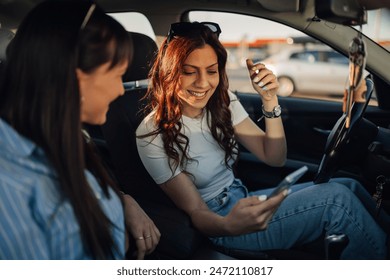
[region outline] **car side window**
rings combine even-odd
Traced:
[[[123,12],[119,13],[107,13],[114,18],[123,25],[128,32],[134,32],[143,34],[148,36],[157,42],[156,36],[148,18],[144,14],[137,12]],[[131,88],[135,86],[148,86],[148,81],[146,78],[145,80],[125,82],[125,88]]]
[[[222,30],[219,38],[228,51],[227,71],[229,78],[229,84],[232,91],[251,93],[256,93],[249,82],[245,61],[247,57],[257,62],[262,62],[277,75],[280,84],[279,95],[291,98],[309,98],[331,100],[342,102],[344,91],[347,85],[349,69],[348,64],[348,58],[344,55],[337,52],[328,46],[309,36],[297,30],[276,22],[264,19],[246,15],[205,11],[192,11],[188,14],[190,21],[214,21],[218,23]],[[252,28],[256,26],[262,28]]]
[[[156,37],[153,29],[149,21],[146,16],[141,13],[137,12],[122,12],[120,13],[107,13],[114,18],[124,26],[127,31],[131,32],[135,32],[147,35],[148,36],[155,40],[156,40]]]
[[[330,63],[342,64],[347,65],[349,64],[349,59],[335,51],[330,51],[328,52],[327,53],[327,61]]]
[[[318,52],[301,52],[297,53],[292,53],[290,57],[290,60],[298,60],[306,62],[315,63],[313,62],[318,61]]]

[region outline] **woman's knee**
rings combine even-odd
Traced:
[[[321,185],[316,185],[317,190],[321,190],[322,193],[327,195],[334,196],[348,196],[352,195],[350,187],[342,182],[343,181],[328,181],[330,182],[319,184]]]
[[[313,188],[314,193],[315,192],[318,199],[320,201],[325,205],[332,206],[338,208],[344,209],[346,211],[352,211],[350,210],[360,211],[354,208],[362,206],[359,199],[351,189],[347,186],[339,182],[328,182],[328,183],[317,185]]]
[[[329,181],[329,183],[335,183],[343,185],[349,189],[353,192],[355,192],[365,190],[364,186],[358,181],[356,180],[355,179],[342,177],[343,178],[334,178]]]

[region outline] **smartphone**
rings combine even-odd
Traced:
[[[308,167],[306,166],[304,166],[286,176],[277,186],[274,190],[268,197],[268,199],[276,195],[277,195],[285,190],[287,190],[294,184],[308,171]]]

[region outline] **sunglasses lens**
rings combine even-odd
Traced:
[[[215,25],[208,23],[203,25],[207,26],[213,33],[217,33],[218,31],[218,29]]]

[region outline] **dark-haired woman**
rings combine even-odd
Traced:
[[[175,203],[189,215],[195,227],[210,237],[211,241],[217,245],[235,249],[254,250],[285,249],[311,242],[324,235],[345,233],[350,241],[341,256],[345,259],[383,259],[386,255],[386,234],[373,218],[375,208],[370,196],[358,182],[350,179],[338,179],[325,184],[315,185],[308,183],[293,186],[290,194],[283,192],[267,200],[272,189],[249,192],[239,179],[235,178],[232,167],[237,157],[237,142],[239,142],[262,161],[272,166],[282,166],[286,158],[286,142],[277,95],[278,83],[274,74],[262,64],[253,64],[252,60],[247,61],[248,72],[254,88],[262,98],[266,130],[262,130],[251,120],[235,95],[228,91],[228,83],[225,69],[227,53],[217,37],[221,31],[217,24],[208,22],[200,23],[173,23],[169,34],[158,54],[150,74],[151,82],[148,95],[150,102],[149,113],[137,129],[137,144],[139,153],[146,168],[154,179]]]
[[[94,3],[87,1],[45,1],[33,9],[25,18],[7,49],[7,58],[0,90],[0,259],[124,259],[129,235],[137,241],[138,259],[153,251],[161,236],[154,224],[130,196],[121,195],[95,155],[91,144],[82,132],[82,123],[104,124],[109,103],[124,93],[121,76],[125,73],[132,54],[131,40],[124,28]]]

